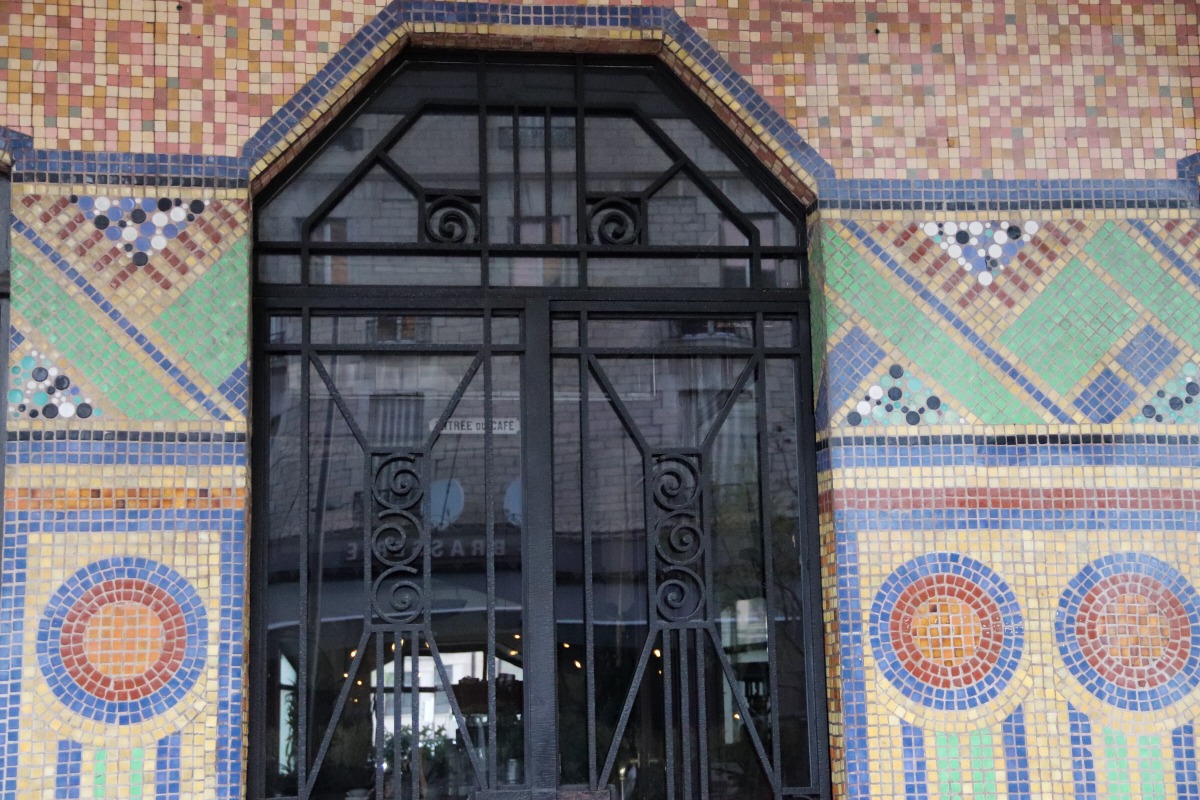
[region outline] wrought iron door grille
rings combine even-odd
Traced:
[[[303,799],[550,798],[669,800],[829,796],[814,479],[811,369],[804,277],[805,213],[697,101],[651,61],[439,53],[413,55],[384,74],[267,194],[256,215],[255,524],[252,682],[250,797]]]

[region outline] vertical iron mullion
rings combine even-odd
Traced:
[[[497,784],[497,716],[496,683],[497,675],[495,542],[493,489],[494,475],[493,392],[493,360],[491,351],[492,333],[492,318],[490,309],[485,311],[483,318],[483,353],[484,471],[483,475],[485,510],[484,514],[486,550],[485,562],[486,578],[486,647],[485,651],[487,684],[488,720],[486,785],[494,788]]]
[[[577,220],[577,244],[579,248],[578,265],[578,282],[580,287],[588,287],[588,260],[586,248],[588,244],[588,229],[586,192],[587,182],[585,149],[586,145],[585,130],[583,64],[583,56],[577,56],[574,73],[575,83],[575,173]]]
[[[552,109],[547,105],[544,115],[544,244],[553,244],[552,229],[553,191],[551,176],[553,166],[552,159]]]
[[[310,442],[311,412],[311,362],[307,355],[301,359],[301,395],[302,401],[300,430],[301,436],[301,469],[303,477],[302,502],[304,529],[303,545],[300,549],[299,579],[300,611],[298,618],[302,623],[298,632],[298,716],[299,722],[297,763],[298,791],[305,797],[308,793],[308,764],[309,724],[308,703],[309,665],[308,643],[310,615],[308,581],[309,553],[312,519],[310,490],[311,482],[310,470],[311,464]],[[311,342],[311,309],[306,306],[301,310],[302,342],[307,349]]]
[[[816,720],[817,735],[809,735],[810,783],[820,787],[823,794],[828,796],[830,770],[824,698],[825,693],[823,617],[811,610],[823,608],[821,583],[817,475],[814,447],[801,447],[800,442],[816,442],[815,421],[812,404],[814,398],[811,368],[793,357],[793,390],[798,432],[796,445],[798,474],[804,483],[799,499],[802,505],[798,522],[801,526],[801,584],[806,603],[803,614],[807,713],[810,720]],[[812,339],[808,305],[803,303],[797,310],[797,338],[811,347]]]
[[[409,748],[411,793],[412,800],[416,800],[422,796],[420,789],[420,781],[422,770],[420,750],[420,693],[419,650],[421,634],[413,632],[411,644],[410,665],[410,677],[411,731]]]
[[[593,564],[590,494],[586,466],[590,461],[590,415],[589,408],[590,386],[590,372],[588,368],[588,341],[587,312],[583,311],[578,314],[577,333],[581,350],[578,363],[580,399],[579,403],[580,437],[579,471],[584,570],[584,609],[588,738],[589,774],[589,787],[598,790],[595,680],[594,655],[595,650]]]
[[[702,629],[697,629],[695,638],[696,666],[696,684],[698,688],[697,711],[699,786],[699,795],[702,800],[708,800],[709,796],[708,726],[707,709],[708,691],[704,658],[705,641],[709,638],[702,634]]]
[[[373,712],[376,724],[374,756],[373,761],[375,780],[375,796],[382,798],[384,790],[384,767],[386,762],[383,755],[386,731],[384,709],[384,694],[385,635],[381,630],[375,634],[375,648],[376,654],[374,700],[374,707]],[[369,557],[364,553],[364,558]]]
[[[664,628],[662,649],[664,710],[664,732],[666,795],[667,800],[676,800],[676,772],[674,700],[674,671],[672,667],[674,652],[672,641],[676,629]]]
[[[251,638],[247,643],[249,655],[248,671],[258,691],[250,693],[253,711],[251,721],[267,719],[267,694],[270,672],[271,650],[268,638],[267,615],[260,602],[251,606]],[[269,504],[269,482],[263,478],[270,473],[270,448],[257,441],[250,454],[252,475],[259,477],[251,482],[252,512],[257,512],[252,530],[269,530],[270,516],[262,512]],[[256,368],[250,373],[255,398],[268,398],[270,394],[270,369],[271,357],[262,351],[262,344],[269,341],[270,314],[254,314],[253,322]],[[261,736],[250,739],[250,765],[248,780],[252,796],[264,796],[266,791],[266,745]],[[268,566],[264,546],[256,543],[250,559],[251,573],[250,588],[265,591],[268,585]],[[270,403],[263,402],[252,405],[254,430],[269,431]],[[8,331],[8,301],[5,297],[0,327]],[[298,674],[294,691],[300,691]],[[263,541],[269,540],[269,535],[263,535]],[[0,470],[0,483],[4,474]]]
[[[525,680],[527,686],[547,687],[542,691],[525,693],[527,718],[526,735],[529,786],[536,796],[553,792],[558,786],[557,698],[556,660],[555,571],[553,532],[553,495],[547,488],[553,486],[553,464],[544,456],[552,452],[552,389],[547,377],[550,373],[550,325],[549,302],[544,299],[530,299],[525,306],[526,349],[521,369],[522,405],[522,471],[524,527],[522,542],[522,556],[525,620]]]
[[[522,223],[520,189],[521,180],[520,149],[521,149],[519,124],[520,120],[520,110],[518,106],[514,106],[512,112],[513,140],[512,168],[513,196],[513,213],[511,231],[513,244],[522,244],[521,227]]]
[[[491,285],[490,268],[490,255],[489,194],[490,190],[488,154],[487,115],[486,67],[485,54],[480,54],[477,65],[478,134],[480,186],[480,219],[479,236],[481,251],[481,286]]]
[[[757,363],[756,372],[756,434],[759,468],[758,472],[760,533],[763,550],[763,584],[766,588],[765,603],[768,630],[767,635],[768,663],[769,721],[772,740],[771,755],[772,761],[771,770],[776,774],[776,785],[782,786],[782,770],[779,714],[778,673],[779,668],[776,643],[775,584],[772,519],[772,500],[770,484],[769,450],[767,438],[769,425],[767,400],[768,386],[767,368],[769,363],[765,356],[765,320],[762,312],[756,312],[754,320],[754,337]]]
[[[690,728],[691,706],[690,678],[689,665],[691,630],[687,628],[681,628],[678,633],[679,637],[680,691],[679,699],[680,715],[680,743],[682,759],[682,798],[693,798],[693,771],[692,748],[687,733]]]
[[[393,658],[393,680],[392,684],[393,698],[393,766],[392,770],[393,790],[393,795],[399,797],[402,793],[402,784],[401,769],[403,761],[402,752],[402,740],[399,734],[402,728],[403,716],[402,699],[404,695],[403,686],[404,666],[406,659],[404,648],[405,643],[401,633],[402,629],[398,626],[393,629],[393,644],[395,656]]]

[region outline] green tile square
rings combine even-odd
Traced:
[[[1070,394],[1083,376],[1092,369],[1137,319],[1137,314],[1121,297],[1076,259],[1071,262],[1033,301],[1023,314],[1000,337],[1001,344],[1008,348],[1045,383],[1061,394]]]

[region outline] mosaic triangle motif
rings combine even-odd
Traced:
[[[909,368],[893,363],[880,373],[862,395],[851,399],[846,415],[846,423],[852,426],[869,425],[900,425],[915,426],[923,424],[955,424],[962,421],[958,413],[944,403],[941,397]]]
[[[70,199],[114,247],[128,253],[135,267],[143,267],[148,263],[150,255],[165,248],[168,242],[178,237],[187,226],[206,210],[205,200],[195,199],[186,203],[178,197],[111,198],[107,196],[71,195]]]
[[[1141,404],[1131,421],[1136,423],[1195,424],[1200,421],[1200,366],[1193,362],[1185,364],[1174,377],[1169,380]]]
[[[996,221],[976,221],[963,222],[947,221],[927,221],[922,226],[922,231],[966,272],[971,274],[980,285],[989,286],[994,282],[996,273],[1006,268],[1038,231],[1040,226],[1036,221],[1015,222],[1006,220]]]
[[[9,415],[13,417],[44,418],[48,419],[77,417],[83,419],[102,416],[102,410],[94,405],[90,396],[47,354],[34,350],[20,360],[12,369],[11,387],[7,395]]]

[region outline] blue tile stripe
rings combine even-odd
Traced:
[[[863,613],[859,603],[860,591],[860,578],[857,530],[838,524],[835,519],[837,564],[839,657],[840,657],[842,713],[845,742],[846,797],[855,800],[866,800],[870,797],[868,719],[864,657]]]
[[[55,800],[78,800],[80,796],[80,784],[82,768],[82,744],[69,740],[60,740],[58,744],[55,785]]]
[[[1097,783],[1094,758],[1092,750],[1092,738],[1091,723],[1087,716],[1068,703],[1069,732],[1076,800],[1097,800]]]
[[[901,721],[901,737],[902,741],[905,793],[906,800],[928,800],[927,770],[924,735],[923,731],[907,721]]]
[[[1014,180],[972,179],[919,180],[845,179],[821,180],[820,185],[820,206],[824,208],[850,210],[901,210],[939,212],[1085,209],[1194,208],[1200,205],[1196,181],[1182,176],[1176,178],[1158,179],[1044,180],[1040,179]]]
[[[1190,722],[1174,730],[1171,735],[1174,760],[1176,790],[1178,800],[1200,800],[1200,771],[1197,764],[1194,722]]]
[[[248,170],[244,160],[238,157],[116,152],[88,152],[44,149],[22,146],[14,150],[13,181],[18,182],[47,182],[104,185],[243,188],[248,185]]]
[[[246,548],[242,525],[224,530],[221,535],[220,606],[218,661],[218,692],[216,754],[219,767],[216,778],[218,800],[238,800],[241,796],[242,751],[243,747],[243,666],[245,659],[245,649],[242,637],[244,613]]]
[[[39,441],[11,442],[6,454],[6,464],[11,465],[97,465],[194,467],[221,466],[241,467],[247,464],[246,442],[242,441],[220,441],[216,442],[184,441],[52,440]]]
[[[3,747],[4,771],[0,794],[2,800],[17,800],[17,780],[19,717],[22,685],[21,670],[24,624],[27,554],[27,535],[18,531],[6,520],[2,546],[0,546],[0,572],[3,576],[0,586],[0,630],[6,634],[0,637],[0,674],[3,678],[0,693],[0,741]]]
[[[10,345],[10,353],[16,349],[21,344],[25,341],[25,336],[14,328],[11,328]]]
[[[51,263],[80,289],[83,295],[90,300],[152,359],[154,363],[217,420],[230,420],[229,416],[198,387],[177,365],[173,364],[160,349],[93,286],[48,243],[26,224],[18,220],[14,222],[14,230],[28,239]]]
[[[839,436],[819,444],[818,459],[819,469],[838,469],[898,467],[1051,467],[1080,466],[1177,467],[1200,468],[1200,436],[1133,435],[1126,436],[1040,435],[1004,437],[964,435],[888,436]]]
[[[155,767],[155,800],[180,800],[181,794],[181,735],[178,731],[161,738],[157,743]]]
[[[1200,272],[1189,263],[1154,231],[1145,220],[1133,219],[1128,222],[1176,269],[1187,278],[1194,285],[1200,288]]]
[[[1031,785],[1027,741],[1023,707],[1019,706],[1002,722],[1002,732],[1004,747],[1009,800],[1031,800]]]
[[[840,220],[841,224],[861,241],[879,261],[900,279],[986,358],[1002,370],[1037,403],[1052,413],[1059,422],[1068,423],[1074,422],[1074,418],[1059,407],[1009,361],[1001,355],[921,282],[907,271],[890,255],[886,249],[874,240],[864,228],[850,220]]]

